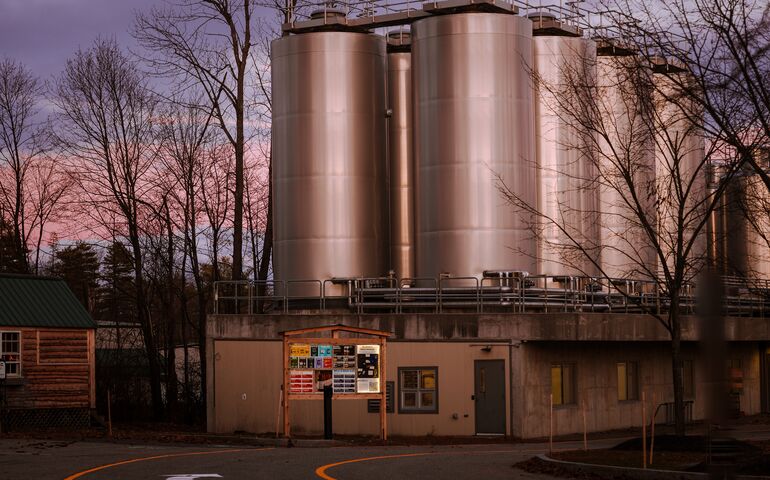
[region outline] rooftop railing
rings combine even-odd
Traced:
[[[372,313],[440,313],[455,312],[478,313],[554,313],[584,312],[664,314],[670,310],[671,298],[657,282],[651,280],[559,275],[527,275],[522,272],[486,272],[484,277],[397,278],[391,277],[251,281],[221,281],[214,284],[214,314],[227,314]],[[728,315],[765,317],[770,296],[770,281],[724,277],[724,313]],[[695,286],[687,284],[679,295],[679,312],[687,314],[696,313]]]

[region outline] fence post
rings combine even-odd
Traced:
[[[112,429],[111,410],[111,390],[112,389],[108,388],[107,393],[107,410],[108,432],[108,437],[112,439],[113,433]]]
[[[583,430],[583,437],[584,451],[588,451],[587,442],[587,427],[586,416],[585,401],[583,401],[582,404],[582,408]]]
[[[553,453],[553,393],[551,393],[549,397],[550,399],[550,405],[549,426],[549,455]]]
[[[647,440],[646,435],[646,412],[645,407],[646,401],[645,392],[643,389],[642,394],[642,402],[641,406],[642,412],[642,435],[643,457],[643,468],[646,469],[647,465],[647,448],[646,450],[647,445],[646,440]]]

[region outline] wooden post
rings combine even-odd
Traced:
[[[380,412],[380,434],[381,440],[386,441],[387,439],[387,387],[386,364],[386,340],[382,337],[380,340],[380,387],[381,391]]]
[[[275,438],[279,438],[280,427],[280,423],[281,413],[283,401],[283,385],[279,385],[279,400],[277,408],[277,413],[275,425]]]
[[[95,330],[88,330],[87,335],[87,340],[89,371],[89,379],[90,387],[89,385],[90,408],[96,410],[96,396],[95,349]],[[39,354],[40,350],[39,345],[39,329],[38,332],[38,341],[37,346],[38,362],[39,364]]]
[[[652,408],[651,421],[651,438],[650,445],[649,464],[652,465],[653,461],[653,457],[655,434],[655,415],[657,412],[657,408],[656,403],[655,394],[654,391],[652,396],[653,400]]]
[[[586,418],[585,401],[583,401],[582,404],[582,409],[583,431],[583,435],[584,451],[588,451],[587,444],[587,425]]]
[[[647,463],[647,456],[646,445],[647,447],[646,438],[646,418],[645,405],[646,401],[645,392],[643,389],[642,394],[642,402],[641,406],[642,412],[642,435],[643,457],[643,468],[646,469]]]
[[[283,432],[285,437],[290,438],[290,413],[289,408],[290,402],[289,397],[290,393],[289,380],[289,348],[288,339],[284,334],[283,345],[283,399],[282,397],[283,405],[284,425]]]
[[[111,412],[111,393],[109,388],[108,387],[107,396],[107,410],[108,432],[108,437],[112,439],[113,433],[112,429]]]
[[[553,395],[551,392],[550,397],[550,405],[549,426],[549,454],[553,454]]]

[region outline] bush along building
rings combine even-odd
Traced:
[[[0,379],[3,429],[14,429],[38,426],[81,426],[90,424],[90,411],[95,407],[95,323],[71,291],[65,282],[59,279],[26,275],[4,275],[0,276],[0,359],[5,365],[5,379]]]
[[[669,101],[686,82],[687,68],[661,59],[644,59],[624,42],[581,30],[578,16],[566,11],[519,12],[514,4],[495,0],[451,0],[379,15],[352,16],[322,5],[312,15],[284,25],[284,35],[272,43],[274,280],[256,282],[219,282],[215,287],[216,312],[208,317],[206,350],[208,427],[211,432],[274,432],[287,423],[293,433],[321,434],[323,427],[322,388],[332,385],[335,433],[376,435],[381,421],[376,395],[387,392],[386,425],[391,435],[503,435],[526,438],[640,426],[644,402],[658,423],[703,419],[707,410],[706,389],[715,368],[729,377],[734,414],[770,412],[770,317],[767,306],[768,243],[745,244],[748,230],[765,224],[749,220],[744,201],[752,172],[735,172],[729,156],[714,158],[696,124]],[[714,353],[702,346],[709,332],[701,327],[696,296],[698,275],[709,265],[723,276],[724,365],[706,368]],[[340,324],[353,347],[323,337],[285,346],[283,332]],[[378,371],[378,348],[355,335],[355,328],[387,333],[387,360]],[[287,419],[281,417],[287,396],[296,398]]]

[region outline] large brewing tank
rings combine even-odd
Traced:
[[[534,38],[534,56],[536,76],[536,130],[539,182],[538,209],[548,220],[542,219],[538,241],[538,273],[550,275],[596,275],[600,244],[597,209],[598,192],[595,187],[596,169],[593,143],[572,117],[569,108],[570,102],[563,100],[571,91],[570,82],[580,81],[590,84],[595,81],[596,45],[594,41],[577,36],[536,34]],[[543,17],[539,15],[532,19],[537,22]]]
[[[385,187],[386,51],[384,38],[370,34],[341,31],[321,31],[288,36],[273,40],[272,47],[273,122],[274,265],[275,278],[280,281],[382,276],[386,270],[387,244]],[[314,296],[319,294],[318,285],[308,284],[292,284],[288,293],[293,296]],[[344,293],[343,287],[327,285],[326,296]]]
[[[415,250],[414,245],[414,173],[412,103],[411,37],[408,31],[400,30],[388,33],[388,103],[391,113],[388,126],[388,144],[390,191],[390,225],[391,267],[399,279],[414,277]]]
[[[658,224],[657,229],[658,241],[671,274],[673,276],[678,245],[683,248],[692,242],[692,247],[686,259],[685,274],[686,281],[692,281],[707,264],[707,231],[704,227],[697,231],[709,214],[706,201],[708,194],[708,171],[705,160],[705,142],[699,125],[695,125],[688,114],[696,109],[695,104],[685,105],[686,100],[680,92],[679,86],[685,83],[687,73],[683,67],[659,58],[653,77],[655,93],[653,97],[656,123],[655,169],[656,191],[658,199],[656,210]],[[658,261],[659,278],[664,278],[664,264]],[[684,217],[679,221],[680,207],[683,207]],[[682,107],[689,108],[687,114],[682,111]],[[680,242],[679,233],[683,234]]]
[[[634,79],[633,75],[643,75],[638,69],[637,59],[627,50],[601,46],[597,51],[597,81],[595,109],[599,122],[589,120],[601,134],[598,139],[597,162],[601,176],[599,184],[600,236],[602,241],[600,261],[604,274],[611,278],[652,280],[657,273],[657,254],[653,245],[652,234],[643,228],[642,217],[653,227],[657,224],[655,206],[655,142],[648,125],[639,115],[645,109],[644,102],[650,102],[652,92],[643,88],[644,83]]]
[[[532,26],[530,20],[514,15],[487,13],[460,13],[423,18],[412,25],[412,52],[415,135],[417,276],[437,278],[442,274],[482,277],[484,270],[497,269],[535,271],[536,241],[531,230],[533,219],[516,211],[508,204],[496,185],[499,176],[511,190],[532,205],[536,202],[536,176],[534,142],[534,99],[530,73],[532,66]]]
[[[722,216],[724,227],[722,232],[726,255],[723,261],[725,274],[738,276],[752,280],[770,280],[770,193],[758,175],[747,169],[738,173],[731,179],[725,191],[723,204],[724,212]]]

